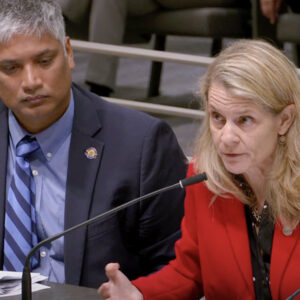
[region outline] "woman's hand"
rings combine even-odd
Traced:
[[[114,300],[143,300],[143,296],[137,288],[131,284],[129,280],[119,269],[120,267],[118,263],[110,263],[106,265],[105,270],[107,276],[109,280],[108,282],[104,283],[100,286],[97,293],[105,299]]]
[[[260,5],[262,13],[266,18],[268,18],[271,24],[275,24],[275,23],[277,19],[278,13],[281,6],[282,0],[260,0]]]

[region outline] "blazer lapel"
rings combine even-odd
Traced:
[[[93,192],[96,178],[99,168],[104,144],[95,139],[95,135],[99,132],[101,126],[98,115],[89,99],[82,99],[82,95],[78,95],[78,91],[74,95],[75,109],[73,131],[70,145],[67,182],[66,192],[65,215],[65,229],[69,228],[82,222],[89,218],[89,211],[93,196]],[[66,283],[79,284],[81,272],[87,228],[86,226],[65,236],[64,250],[65,256],[65,265]],[[84,118],[82,113],[84,111]]]
[[[230,199],[223,199],[223,211],[228,212],[224,214],[227,232],[238,267],[241,273],[241,275],[246,285],[249,289],[249,293],[253,294],[253,290],[252,277],[248,275],[252,273],[251,258],[249,242],[246,220],[245,215],[244,205],[237,199],[232,198]],[[230,207],[230,209],[227,208]]]
[[[1,186],[0,194],[0,246],[1,254],[0,259],[0,263],[1,267],[3,263],[3,257],[2,252],[3,254],[4,231],[5,208],[6,196],[6,184],[7,162],[8,140],[8,125],[7,110],[1,102],[0,105],[0,126],[1,130],[0,139],[0,188]]]
[[[272,292],[272,297],[275,299],[279,299],[279,293],[282,280],[291,257],[298,242],[300,242],[300,228],[299,224],[290,236],[285,236],[282,232],[282,224],[277,223],[275,227],[273,242],[272,248],[270,276]]]

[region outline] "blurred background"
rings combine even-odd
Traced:
[[[151,62],[150,60],[126,58],[120,58],[115,89],[110,97],[140,101],[146,101],[152,103],[177,106],[181,107],[199,109],[199,99],[198,95],[199,85],[199,80],[207,68],[196,66],[164,62],[160,88],[160,95],[155,97],[147,98],[147,92]],[[193,145],[194,139],[200,127],[200,121],[187,118],[176,117],[160,115],[154,115],[169,123],[173,129],[186,155],[192,156],[193,150]],[[167,42],[167,51],[200,55],[203,56],[210,56],[211,39],[207,38],[184,37],[178,36],[169,36]],[[89,58],[89,54],[81,52],[75,51],[75,58],[76,66],[73,72],[73,80],[77,83],[86,87],[85,80]],[[136,47],[142,47],[152,49],[153,40],[150,44],[144,44],[130,45]],[[224,43],[230,43],[232,40],[227,39]]]

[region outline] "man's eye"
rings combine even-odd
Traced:
[[[2,71],[3,72],[7,74],[11,74],[16,72],[19,68],[17,65],[4,65],[0,67],[0,68]]]
[[[50,65],[53,59],[52,57],[50,58],[44,58],[39,61],[39,64],[45,66]]]

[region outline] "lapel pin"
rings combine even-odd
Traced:
[[[98,155],[97,150],[93,147],[91,147],[85,150],[85,156],[89,159],[96,159]]]

